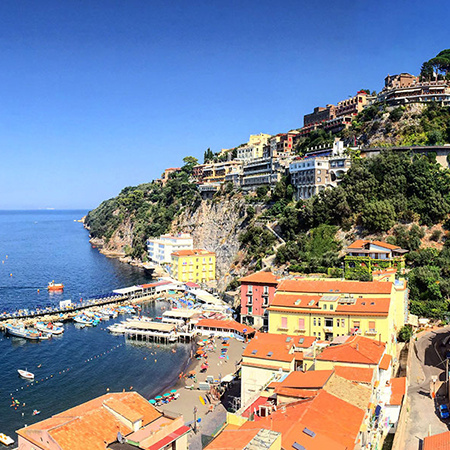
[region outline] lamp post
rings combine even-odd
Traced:
[[[193,410],[194,418],[194,433],[198,432],[197,431],[197,408],[195,405]]]

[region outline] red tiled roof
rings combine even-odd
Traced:
[[[362,248],[362,246],[366,243],[370,241],[364,240],[357,240],[355,241],[346,248],[351,249],[357,249]]]
[[[303,398],[311,398],[316,396],[319,391],[319,390],[308,389],[286,388],[282,387],[278,387],[276,388],[275,389],[275,393],[284,396],[288,397]]]
[[[184,284],[188,287],[194,288],[198,288],[201,286],[193,282],[188,282]]]
[[[191,429],[190,427],[183,425],[183,426],[176,430],[171,433],[170,434],[151,446],[146,448],[146,450],[159,450],[162,448],[164,448],[169,444],[173,442],[179,438],[183,435],[189,432]]]
[[[391,405],[401,405],[404,396],[406,392],[406,377],[402,377],[398,378],[390,378],[391,390],[391,395],[389,403]]]
[[[333,370],[316,370],[312,371],[306,371],[308,372],[296,371],[292,372],[281,382],[279,386],[286,388],[309,389],[317,389],[322,388],[331,376],[333,374]]]
[[[372,382],[374,373],[374,368],[364,368],[348,366],[335,366],[334,369],[336,375],[353,382],[370,383]]]
[[[385,351],[386,344],[378,341],[360,336],[355,336],[343,344],[342,344],[325,348],[316,358],[319,360],[363,364],[378,365]]]
[[[391,364],[392,358],[392,356],[388,354],[385,354],[382,359],[379,365],[379,368],[384,370],[388,370]]]
[[[318,295],[306,295],[290,294],[276,293],[272,302],[272,306],[282,306],[289,307],[306,308],[311,309],[318,308],[318,302],[322,296]]]
[[[450,430],[445,432],[441,433],[431,436],[424,438],[423,446],[422,450],[450,450]]]
[[[245,325],[233,320],[206,319],[201,319],[196,325],[197,328],[201,327],[214,328],[224,329],[232,331],[237,331],[243,334],[251,334],[255,332],[253,328],[247,325]]]
[[[351,244],[346,248],[349,249],[359,249],[363,247],[364,245],[369,244],[373,244],[377,246],[391,250],[400,249],[400,247],[395,245],[380,241],[361,240],[357,240]]]
[[[275,285],[279,282],[278,281],[277,277],[271,272],[264,271],[260,271],[252,274],[245,277],[241,278],[241,283],[258,283],[271,284]]]
[[[374,281],[370,282],[335,280],[316,280],[303,279],[299,280],[285,280],[281,281],[278,287],[278,292],[282,291],[289,292],[326,294],[337,293],[362,294],[390,294],[392,289],[392,282],[380,282]]]
[[[260,405],[264,405],[268,403],[268,399],[267,397],[259,396],[250,406],[246,408],[244,412],[242,414],[243,417],[249,418],[252,413],[253,415],[255,408],[257,411]]]

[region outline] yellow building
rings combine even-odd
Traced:
[[[290,280],[284,280],[279,285],[274,299],[271,305],[267,310],[269,314],[269,332],[281,334],[314,336],[320,339],[331,340],[337,337],[355,334],[375,339],[386,343],[388,353],[394,354],[396,340],[398,332],[407,321],[408,291],[404,280],[393,280],[393,276],[386,276],[384,281],[361,282],[355,281],[306,279]]]
[[[171,253],[172,265],[171,275],[180,282],[200,282],[204,283],[215,279],[216,275],[216,254],[203,249],[196,249],[192,250],[182,250]]]

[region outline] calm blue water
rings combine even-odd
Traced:
[[[67,324],[65,333],[48,341],[32,342],[0,334],[0,431],[16,439],[14,430],[44,419],[63,410],[110,391],[120,391],[133,388],[149,399],[174,382],[187,359],[190,347],[180,344],[164,346],[126,342],[123,336],[115,336],[108,333],[105,327],[115,322],[109,321],[97,327],[80,329],[73,324]],[[118,288],[150,281],[143,271],[105,257],[89,245],[88,234],[82,224],[74,221],[85,215],[87,211],[26,211],[20,212],[0,211],[0,262],[0,297],[0,312],[9,309],[31,308],[48,304],[56,304],[63,299],[79,300]],[[163,301],[144,305],[143,314],[157,316],[168,306]],[[64,294],[51,295],[46,290],[47,282],[54,280],[65,284]],[[18,368],[26,368],[35,374],[36,382],[32,384],[18,377],[17,372]],[[20,401],[20,406],[11,407],[12,399]],[[41,414],[36,416],[31,415],[34,409],[40,410]],[[125,320],[125,316],[120,316],[115,321]]]

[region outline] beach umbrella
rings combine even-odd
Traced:
[[[171,394],[172,392],[172,394],[177,392],[177,390],[176,389],[172,389],[170,392]]]
[[[150,399],[149,402],[151,404],[155,404],[156,402],[156,400],[154,399]]]
[[[163,397],[159,395],[155,397],[155,400],[159,400],[163,398]]]
[[[171,394],[170,393],[166,393],[162,396],[165,397],[169,397]]]

